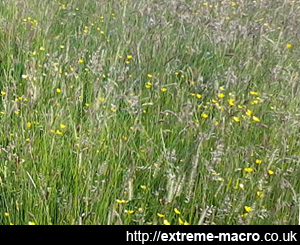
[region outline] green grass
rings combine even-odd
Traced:
[[[262,224],[298,224],[300,160],[299,135],[299,49],[298,24],[300,2],[287,0],[277,1],[225,1],[155,0],[92,1],[74,0],[65,1],[1,0],[0,8],[0,224],[111,224],[181,224]]]

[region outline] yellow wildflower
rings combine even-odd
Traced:
[[[257,191],[257,193],[256,193],[259,198],[262,198],[264,196],[262,192],[261,191]]]
[[[61,131],[57,130],[56,131],[55,133],[58,135],[62,135],[63,133]]]
[[[261,164],[262,162],[262,160],[258,159],[257,158],[255,162],[258,164]]]
[[[253,121],[256,122],[260,122],[260,119],[258,117],[254,116],[253,117]]]
[[[208,119],[208,115],[204,113],[202,113],[201,116],[206,119],[207,117]]]
[[[246,218],[248,214],[249,213],[245,213],[241,215],[242,218]]]
[[[157,213],[157,216],[161,218],[165,217],[166,216],[160,213]]]
[[[165,225],[170,225],[170,222],[169,224],[168,220],[165,219],[163,223]]]
[[[234,100],[233,99],[229,99],[228,101],[229,105],[234,106]]]
[[[125,204],[129,202],[128,200],[120,200],[118,199],[116,200],[118,204]]]
[[[252,168],[245,168],[244,170],[248,173],[250,173],[254,171]]]
[[[178,218],[178,221],[180,225],[183,225],[184,223],[181,218]]]
[[[240,121],[239,117],[233,117],[233,119],[235,122],[239,122]]]
[[[247,115],[250,116],[252,115],[252,111],[248,109],[246,112]]]

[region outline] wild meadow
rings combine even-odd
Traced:
[[[114,225],[118,224],[141,225],[251,225],[298,224],[300,189],[300,96],[299,92],[300,28],[300,1],[282,0],[222,0],[105,0],[86,1],[82,0],[0,0],[0,224],[5,225]]]

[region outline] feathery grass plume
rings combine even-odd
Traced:
[[[134,193],[133,188],[133,178],[129,178],[128,181],[128,199],[130,202],[133,198],[133,191]]]
[[[183,192],[183,190],[186,180],[186,174],[182,174],[178,176],[177,177],[175,184],[175,188],[174,193],[175,191],[175,197],[179,197]]]
[[[205,135],[204,137],[203,134],[199,134],[195,142],[195,150],[196,150],[195,154],[192,159],[192,168],[188,182],[189,190],[187,194],[187,198],[189,201],[192,196],[192,193],[194,188],[196,172],[198,168],[199,162],[200,152],[203,140],[205,139]]]
[[[175,189],[174,185],[175,187],[176,176],[171,174],[168,174],[166,190],[167,190],[167,201],[168,203],[172,202],[173,198],[175,193],[174,194]]]
[[[206,217],[206,215],[209,209],[209,207],[206,207],[202,212],[201,216],[198,222],[198,225],[202,225],[203,224]]]

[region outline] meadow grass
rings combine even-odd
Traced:
[[[300,2],[288,0],[227,1],[173,0],[70,1],[0,0],[0,224],[171,224],[252,224],[298,224],[298,215],[300,182],[299,101],[299,36]]]

